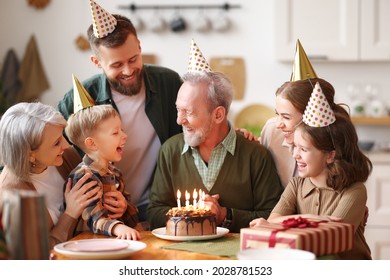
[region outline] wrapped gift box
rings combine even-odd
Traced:
[[[253,228],[243,228],[240,232],[240,249],[242,250],[250,248],[267,248],[271,247],[280,248],[286,248],[299,249],[313,252],[317,256],[329,255],[351,250],[354,242],[354,226],[350,224],[338,222],[324,222],[319,224],[315,227],[295,228],[286,228],[278,224],[271,224]]]

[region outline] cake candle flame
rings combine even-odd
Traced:
[[[185,192],[186,203],[186,207],[185,205],[186,209],[187,209],[191,208],[189,206],[190,193],[187,192],[187,189]]]
[[[197,207],[197,200],[198,192],[197,194],[196,189],[194,189],[193,196],[193,206],[195,210]]]
[[[181,208],[181,201],[180,203],[181,193],[179,189],[177,192],[177,204],[179,211]]]
[[[205,207],[204,201],[205,199],[205,192],[201,190],[199,192],[199,207],[200,209],[204,209]]]

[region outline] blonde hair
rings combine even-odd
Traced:
[[[119,113],[110,105],[96,105],[81,110],[71,115],[68,120],[68,124],[65,130],[66,135],[71,142],[85,152],[86,148],[84,142],[86,138],[91,136],[95,132],[97,127],[101,122],[110,118],[111,117],[119,117]]]

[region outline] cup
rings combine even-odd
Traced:
[[[5,190],[3,198],[2,221],[4,229],[7,246],[12,259],[19,260],[48,260],[50,251],[49,238],[49,233],[45,200],[43,196],[34,191],[18,190]]]
[[[196,31],[203,33],[210,31],[211,27],[211,23],[210,19],[201,12],[200,12],[199,16],[195,19],[194,23],[194,27]]]
[[[148,24],[149,28],[152,32],[159,33],[165,30],[166,26],[166,23],[164,19],[156,12],[153,16],[151,20],[150,20]]]
[[[213,29],[219,32],[224,32],[230,29],[231,25],[231,21],[230,20],[226,15],[225,13],[222,13],[214,19],[212,25]]]
[[[186,22],[183,17],[182,17],[179,15],[175,15],[171,21],[170,22],[170,27],[171,31],[176,32],[184,31],[186,28]]]
[[[134,14],[132,14],[132,17],[131,15],[130,19],[133,25],[137,32],[142,31],[144,29],[145,25],[143,21],[139,17]]]

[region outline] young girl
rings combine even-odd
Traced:
[[[367,179],[372,169],[372,165],[369,159],[359,150],[357,133],[347,113],[341,106],[333,104],[331,112],[332,121],[323,121],[322,127],[314,126],[311,114],[310,100],[303,118],[303,122],[296,130],[294,134],[294,150],[293,155],[297,163],[298,177],[293,178],[287,186],[278,203],[272,211],[267,221],[260,219],[253,220],[250,224],[251,228],[268,222],[277,223],[291,217],[296,217],[337,220],[355,225],[355,242],[352,250],[339,254],[340,259],[371,259],[370,250],[364,238],[365,218],[365,208],[367,197],[367,193],[364,183]],[[315,91],[321,91],[320,85],[316,84]]]

